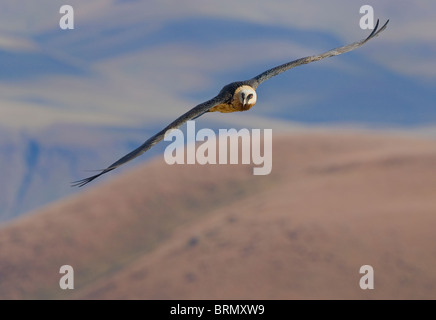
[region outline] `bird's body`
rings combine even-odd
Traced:
[[[163,139],[167,131],[173,129],[178,128],[186,122],[197,118],[208,112],[216,112],[229,113],[239,111],[247,111],[256,103],[257,99],[256,88],[263,82],[279,74],[297,66],[303,65],[329,57],[339,55],[357,48],[378,35],[386,28],[389,20],[378,30],[379,20],[370,35],[366,39],[319,54],[298,59],[278,66],[270,69],[248,80],[244,81],[233,82],[223,87],[217,96],[196,106],[172,122],[162,130],[147,140],[140,146],[111,165],[97,174],[93,176],[74,182],[72,186],[82,186],[92,181],[102,175],[115,169],[125,163],[137,157],[145,152]]]

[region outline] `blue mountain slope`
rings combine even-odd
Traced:
[[[274,40],[285,41],[289,39],[294,41],[298,40],[301,45],[311,45],[316,44],[321,47],[335,41],[333,37],[327,33],[315,31],[307,31],[276,26],[261,25],[245,21],[211,18],[187,18],[167,22],[157,27],[145,21],[137,23],[117,25],[111,22],[106,25],[90,25],[74,32],[69,34],[59,30],[55,30],[37,35],[33,40],[47,47],[61,48],[75,57],[90,61],[104,59],[136,51],[146,50],[161,45],[179,43],[193,46],[193,50],[198,47],[218,46],[230,42],[236,42],[240,41],[242,45],[251,41],[262,42],[262,40]]]
[[[136,129],[116,127],[97,128],[86,126],[67,126],[57,126],[51,127],[34,134],[11,132],[2,129],[2,134],[9,136],[9,139],[0,139],[0,174],[2,181],[0,188],[0,223],[42,206],[69,194],[75,193],[79,190],[70,186],[71,182],[91,174],[88,170],[96,170],[104,167],[138,146],[161,126],[154,126],[146,129]],[[165,146],[161,145],[151,150],[148,154],[118,170],[119,173],[133,165],[146,161],[157,154],[163,152]],[[109,174],[105,179],[110,178]]]
[[[337,69],[320,65],[330,63],[330,61],[321,62],[297,68],[263,85],[258,91],[263,97],[263,101],[268,104],[268,108],[259,112],[263,114],[284,119],[309,123],[359,123],[363,125],[411,126],[424,125],[430,125],[436,123],[436,114],[434,85],[411,78],[391,71],[364,58],[364,49],[331,59],[340,59],[345,63],[353,64],[359,67],[359,74],[351,74],[339,68]],[[286,97],[294,95],[313,96],[315,100],[308,99],[307,103],[300,105],[293,105],[288,102]],[[377,50],[374,45],[371,50]]]
[[[433,106],[435,95],[433,91],[434,83],[420,81],[388,69],[369,60],[366,55],[381,50],[383,38],[388,36],[389,28],[384,34],[363,47],[349,53],[312,64],[296,68],[265,83],[259,89],[260,99],[254,112],[278,118],[311,123],[352,122],[368,125],[412,125],[436,123],[436,113]],[[41,34],[33,39],[47,48],[62,48],[63,52],[90,64],[94,62],[138,51],[139,52],[168,44],[177,44],[191,45],[193,51],[212,46],[217,47],[232,42],[241,43],[241,47],[252,42],[260,43],[273,40],[294,43],[311,48],[311,53],[315,54],[345,44],[330,34],[322,31],[307,31],[284,27],[264,25],[237,20],[210,18],[185,18],[163,23],[157,27],[146,21],[119,24],[112,22],[107,24],[87,25],[71,33],[56,30]],[[288,61],[282,60],[273,62],[268,61],[246,68],[231,68],[223,66],[221,71],[213,75],[213,84],[205,91],[192,91],[183,93],[185,98],[200,102],[213,96],[228,82],[245,79],[254,76],[268,68]],[[352,66],[356,73],[351,73],[333,66],[338,62]],[[294,95],[314,97],[295,105],[290,98]],[[246,52],[261,57],[263,52]],[[292,60],[301,57],[296,55],[288,58]],[[153,77],[149,73],[143,77]],[[362,38],[367,34],[362,32]],[[269,106],[262,108],[262,104]]]
[[[59,59],[53,57],[48,54],[37,52],[25,52],[0,50],[0,81],[17,81],[25,79],[37,79],[37,78],[49,75],[81,75],[85,74],[85,70],[79,68]]]

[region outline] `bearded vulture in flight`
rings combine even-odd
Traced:
[[[173,129],[178,128],[186,122],[190,120],[195,119],[208,112],[213,112],[217,111],[225,113],[240,111],[247,111],[256,103],[257,97],[256,90],[259,85],[270,78],[295,67],[317,61],[326,58],[342,54],[355,49],[361,46],[385,30],[389,20],[378,30],[379,20],[378,20],[371,34],[365,39],[316,55],[301,58],[278,66],[268,70],[248,80],[233,82],[223,87],[217,96],[196,106],[172,122],[162,130],[151,137],[136,149],[121,158],[97,174],[87,178],[73,182],[71,186],[83,186],[104,174],[111,171],[141,155],[163,139],[167,131]]]

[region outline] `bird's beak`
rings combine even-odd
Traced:
[[[244,100],[243,104],[243,108],[244,110],[248,110],[249,108],[248,101]]]

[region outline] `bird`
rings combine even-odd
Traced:
[[[232,82],[224,86],[215,97],[211,99],[199,104],[173,121],[163,129],[148,139],[144,143],[109,166],[105,169],[99,171],[99,173],[89,177],[71,183],[72,186],[82,187],[101,176],[136,158],[144,153],[157,143],[164,139],[166,133],[170,130],[178,128],[188,121],[196,119],[206,113],[213,112],[217,112],[226,113],[247,111],[253,107],[257,100],[256,90],[258,86],[267,80],[297,66],[308,64],[326,58],[339,55],[350,51],[360,47],[367,42],[379,35],[382,31],[386,29],[389,20],[378,30],[379,18],[369,36],[362,40],[315,55],[305,57],[285,63],[267,70],[248,80]]]

